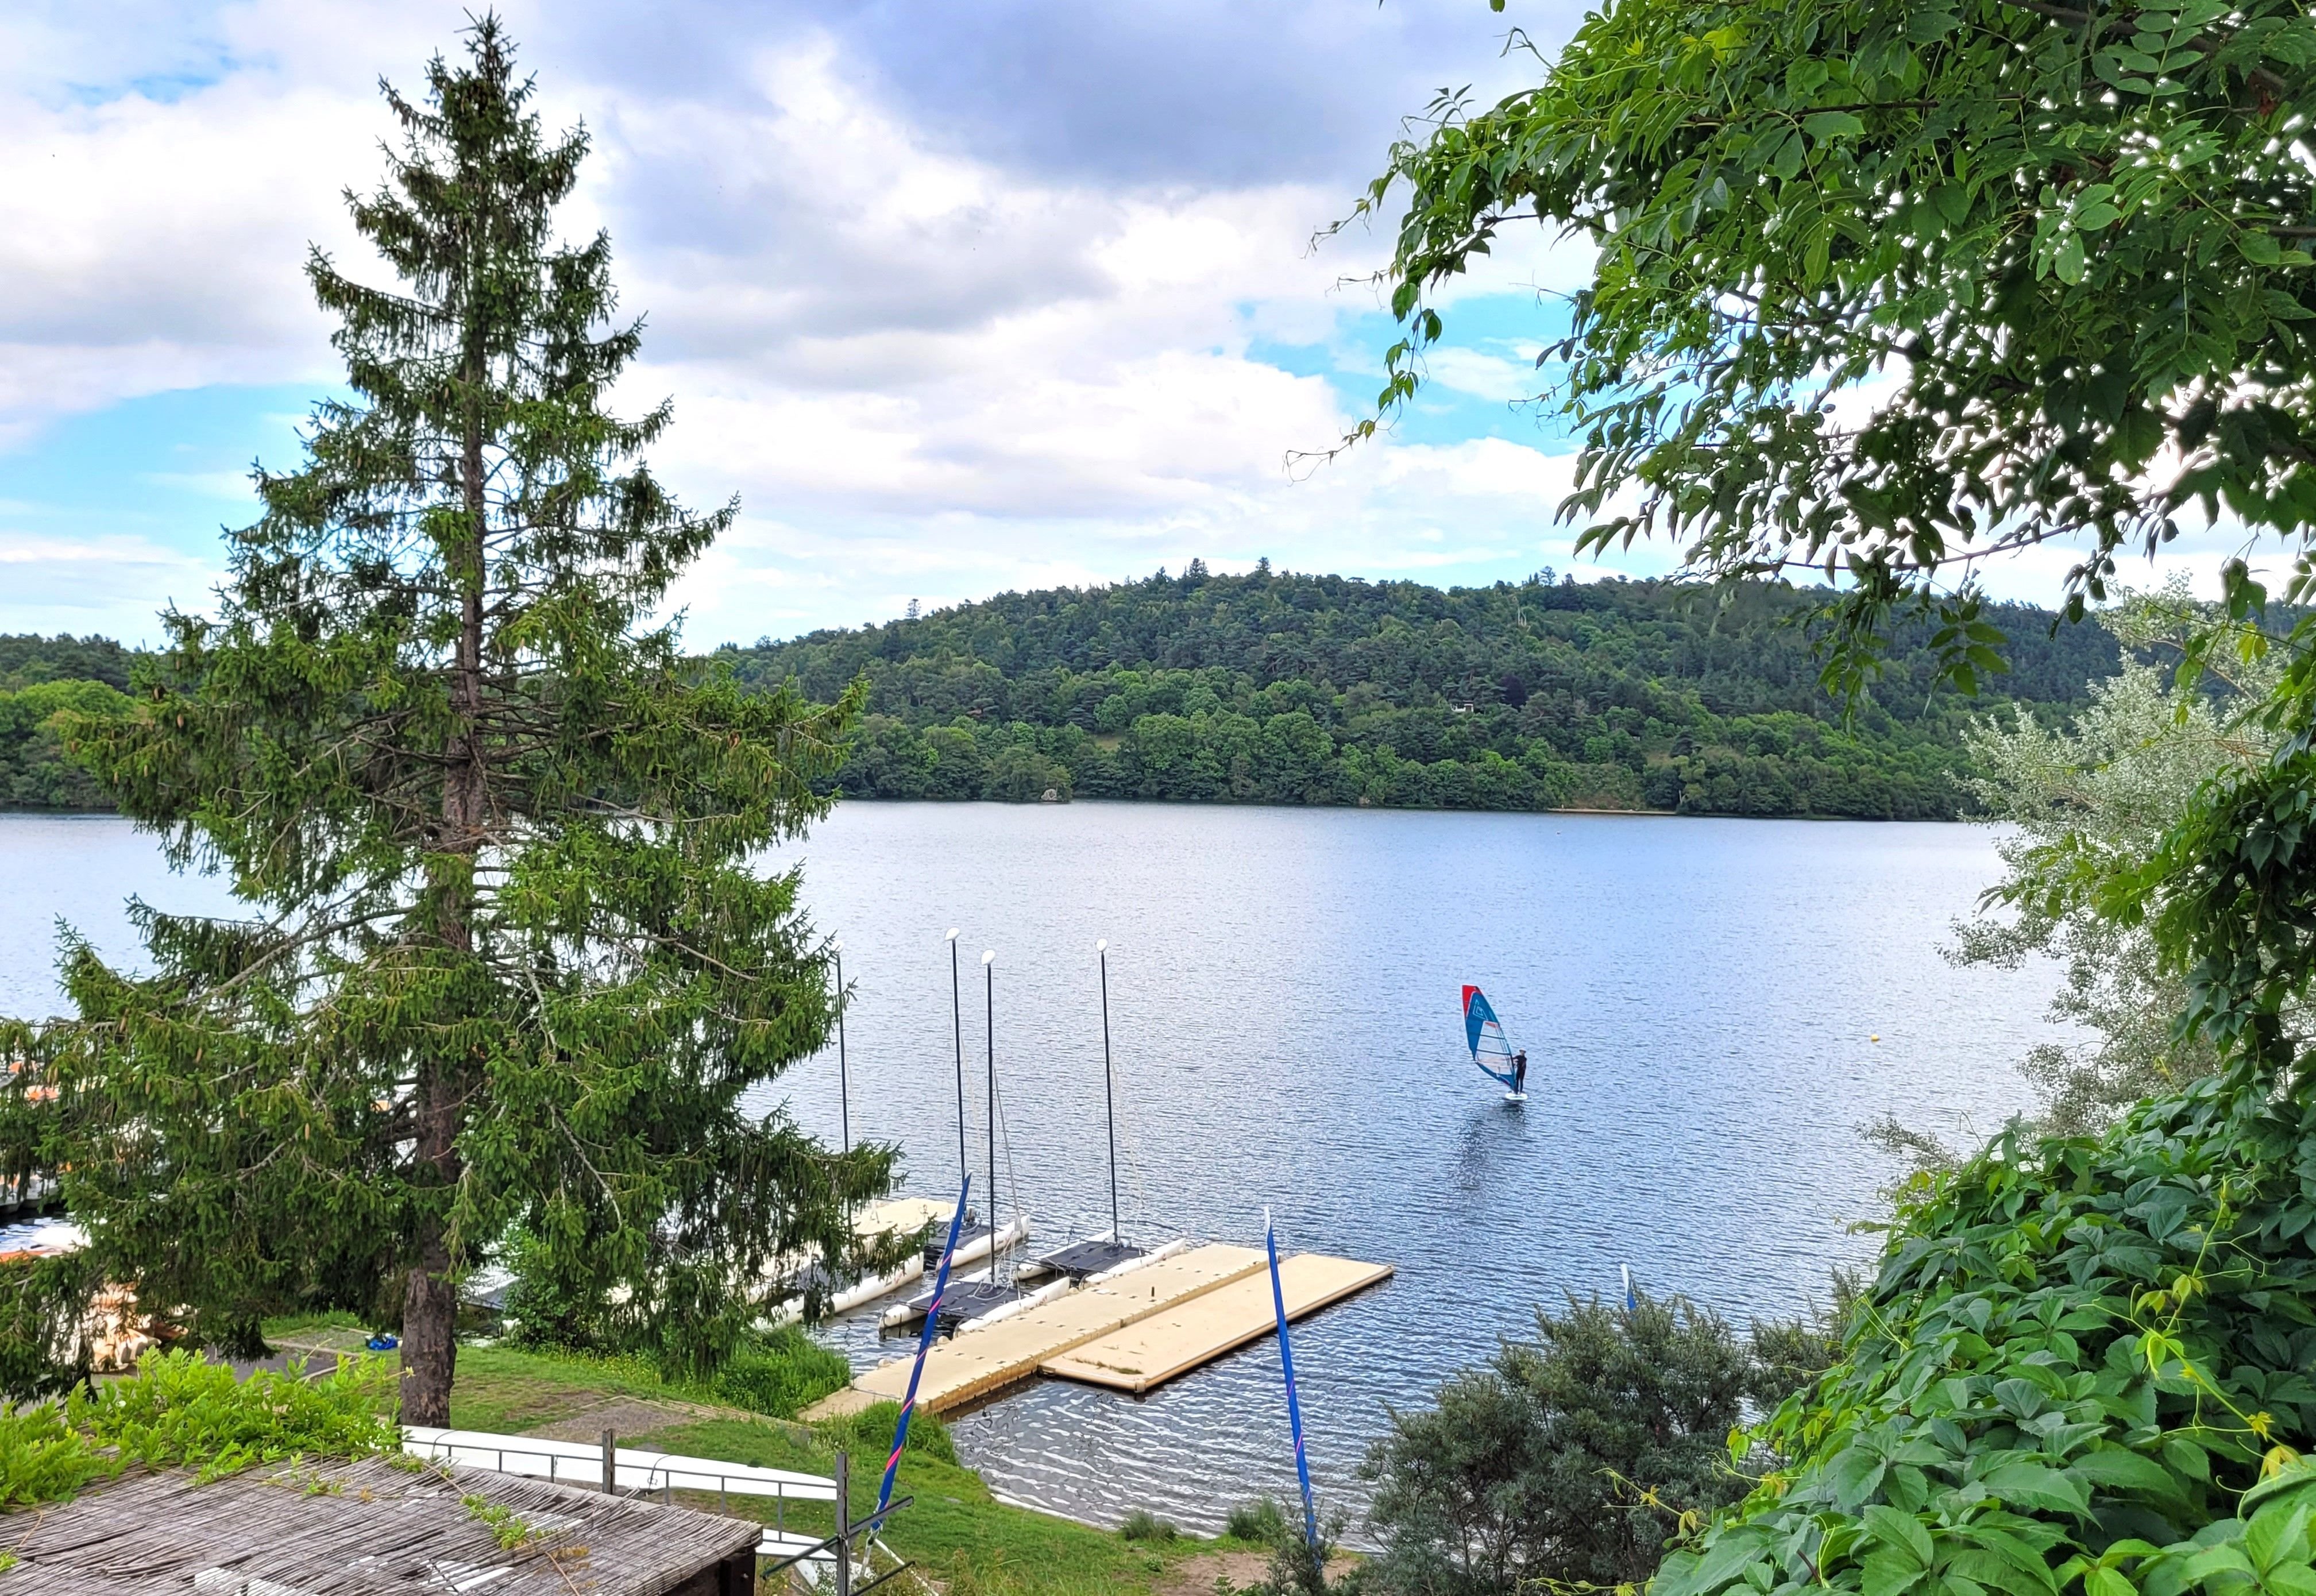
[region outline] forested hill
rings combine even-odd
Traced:
[[[1666,584],[1553,580],[1465,590],[1269,572],[1213,576],[1192,570],[1109,588],[1010,593],[917,619],[718,652],[742,680],[768,686],[792,675],[812,697],[829,698],[865,673],[872,696],[840,789],[851,797],[1034,799],[1041,795],[1488,808],[1610,807],[1745,815],[1931,817],[1956,814],[1960,727],[1991,702],[1934,691],[1923,638],[1902,638],[1869,701],[1847,721],[1822,690],[1804,625],[1815,596],[1781,584],[1754,584],[1725,593]],[[2048,611],[2000,605],[1989,616],[2008,636],[2012,671],[1991,687],[2028,705],[2069,709],[2118,664],[2114,640],[2097,625],[2052,627]]]
[[[106,638],[0,635],[0,807],[95,810],[110,805],[91,777],[66,760],[52,722],[66,709],[100,711],[124,705],[132,653],[118,643]]]

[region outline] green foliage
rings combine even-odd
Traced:
[[[87,1352],[78,1333],[91,1285],[83,1254],[68,1253],[55,1256],[0,1262],[0,1405],[61,1395],[85,1378]]]
[[[387,94],[403,135],[380,192],[350,200],[356,228],[401,279],[391,290],[352,282],[317,252],[307,272],[345,363],[348,397],[316,406],[298,470],[256,475],[263,518],[233,535],[216,620],[171,612],[166,649],[137,670],[133,716],[76,720],[76,745],[128,815],[166,836],[174,862],[218,868],[252,910],[241,923],[139,913],[152,976],[111,968],[85,942],[68,945],[69,1022],[5,1029],[0,1048],[32,1065],[0,1087],[0,1162],[57,1171],[99,1272],[183,1314],[197,1337],[245,1347],[266,1315],[342,1307],[402,1324],[407,1418],[447,1422],[459,1276],[519,1233],[572,1299],[621,1310],[686,1370],[710,1371],[766,1306],[775,1259],[849,1254],[848,1212],[890,1184],[890,1150],[867,1146],[842,1158],[751,1101],[826,1039],[834,1001],[793,871],[758,872],[762,851],[815,819],[852,705],[821,708],[698,673],[653,618],[672,583],[735,513],[688,513],[641,460],[670,423],[665,405],[628,421],[602,407],[639,345],[640,324],[616,323],[608,238],[558,244],[554,213],[578,181],[585,136],[547,137],[495,20],[472,26],[464,63],[432,62],[423,103]]]
[[[1680,1297],[1639,1297],[1632,1308],[1572,1299],[1563,1316],[1538,1311],[1535,1342],[1506,1342],[1489,1363],[1451,1378],[1430,1409],[1393,1413],[1391,1431],[1374,1445],[1361,1472],[1376,1485],[1368,1521],[1385,1548],[1362,1575],[1377,1592],[1501,1593],[1509,1596],[1539,1581],[1616,1587],[1648,1577],[1666,1535],[1741,1495],[1744,1485],[1727,1470],[1726,1443],[1749,1396],[1775,1403],[1832,1361],[1832,1341],[1823,1326],[1758,1326],[1749,1345],[1723,1321]]]
[[[2260,765],[2278,740],[2243,715],[2274,691],[2278,673],[2262,633],[2231,625],[2215,607],[2192,602],[2182,581],[2156,595],[2133,595],[2098,618],[2130,649],[2181,658],[2200,646],[2211,667],[2195,691],[2167,681],[2168,672],[2128,660],[2063,730],[2021,718],[2009,727],[1989,719],[1968,736],[1977,775],[1969,783],[1987,818],[2003,826],[1995,842],[2007,870],[1973,919],[1957,924],[1956,962],[2010,968],[2038,956],[2062,960],[2065,977],[2049,1012],[2073,1038],[2035,1047],[2023,1065],[2043,1100],[2038,1128],[2061,1136],[2100,1130],[2142,1098],[2220,1067],[2209,1039],[2178,1029],[2188,990],[2146,924],[2117,921],[2109,904],[2116,888],[2136,880],[2213,779]]]
[[[1226,1515],[1225,1533],[1229,1538],[1265,1545],[1274,1544],[1288,1533],[1287,1515],[1275,1497],[1264,1496],[1234,1505]]]
[[[503,1550],[521,1549],[535,1538],[538,1532],[512,1509],[502,1503],[494,1503],[479,1495],[467,1495],[460,1499],[470,1518],[488,1528],[495,1544]]]
[[[0,1410],[0,1511],[70,1498],[90,1479],[108,1471],[111,1463],[91,1447],[85,1434],[67,1425],[63,1414],[52,1404],[40,1404],[12,1412]]]
[[[2001,663],[1964,576],[1977,560],[2049,537],[2088,534],[2072,601],[2101,597],[2118,552],[2168,540],[2189,504],[2298,540],[2316,516],[2316,397],[2306,340],[2316,297],[2306,239],[2316,185],[2290,131],[2307,115],[2316,22],[2290,0],[2115,7],[1991,0],[1808,0],[1767,7],[1737,0],[1630,0],[1590,13],[1535,85],[1481,111],[1444,94],[1422,135],[1402,141],[1356,210],[1380,217],[1404,193],[1386,285],[1403,329],[1379,402],[1386,412],[1413,396],[1423,349],[1443,336],[1441,299],[1508,226],[1576,235],[1597,251],[1590,284],[1573,298],[1564,336],[1545,348],[1546,401],[1582,433],[1577,485],[1563,513],[1581,519],[1633,495],[1639,507],[1589,526],[1583,548],[1661,532],[1690,542],[1689,564],[1721,575],[1811,566],[1845,578],[1829,679],[1852,687],[1870,674],[1893,611],[1935,618],[1943,668],[1967,690]]]
[[[134,653],[115,640],[94,635],[80,639],[62,633],[51,638],[34,634],[0,635],[0,691],[16,691],[33,685],[53,682],[97,682],[124,692],[130,683]]]
[[[352,1458],[399,1450],[400,1431],[393,1418],[397,1375],[391,1360],[356,1356],[309,1381],[298,1368],[236,1379],[230,1367],[205,1362],[189,1352],[148,1354],[133,1377],[76,1391],[62,1407],[50,1402],[0,1413],[0,1509],[68,1498],[90,1479],[131,1466],[191,1468],[203,1483],[250,1467],[308,1457]]]
[[[830,697],[863,679],[868,706],[836,788],[849,797],[1033,799],[1049,786],[1065,797],[1525,809],[1561,807],[1916,818],[1953,815],[1965,715],[1954,696],[1937,692],[1929,632],[1917,627],[1893,651],[1882,692],[1845,722],[1820,691],[1804,626],[1814,595],[1771,584],[1745,584],[1719,595],[1661,584],[1558,583],[1548,570],[1520,584],[1451,590],[1274,572],[1156,578],[1109,588],[1015,593],[905,621],[717,654],[741,681]],[[2035,703],[2070,704],[2116,663],[2113,639],[2087,630],[2051,635],[2049,615],[2022,606],[1989,610],[2015,638],[2010,689]]]
[[[1129,1513],[1120,1527],[1118,1533],[1127,1541],[1162,1544],[1170,1543],[1180,1538],[1180,1530],[1171,1521],[1156,1517],[1147,1510],[1137,1509]]]
[[[2210,1075],[2140,1108],[2103,1138],[2033,1140],[2015,1129],[1963,1167],[1929,1177],[1902,1204],[1875,1281],[1854,1311],[1845,1361],[1770,1417],[1753,1438],[1786,1458],[1724,1523],[1665,1560],[1653,1596],[1701,1596],[1731,1588],[1751,1592],[2057,1596],[2080,1582],[2091,1596],[2316,1591],[2302,1523],[2263,1515],[2262,1475],[2285,1468],[2293,1501],[2311,1476],[2295,1461],[2316,1431],[2316,1190],[2305,1176],[2316,1150],[2316,1108]]]
[[[120,714],[131,701],[110,685],[91,680],[46,681],[12,691],[0,689],[0,807],[81,810],[109,809],[111,801],[99,784],[66,753],[62,732],[69,718],[96,718]]]
[[[148,1354],[134,1378],[74,1393],[67,1404],[68,1422],[96,1444],[112,1449],[120,1461],[156,1467],[189,1467],[204,1482],[254,1466],[305,1456],[355,1457],[400,1449],[400,1431],[394,1419],[398,1373],[394,1360],[381,1356],[351,1355],[328,1372],[306,1379],[301,1366],[236,1378],[232,1367],[181,1351]]]
[[[713,1388],[718,1400],[772,1417],[793,1418],[803,1409],[849,1383],[851,1370],[844,1357],[812,1341],[800,1328],[788,1325],[745,1346],[717,1372]]]
[[[843,1449],[856,1458],[874,1458],[878,1465],[889,1454],[900,1412],[899,1404],[888,1401],[877,1403],[859,1412],[819,1422],[815,1428],[831,1449]],[[921,1409],[912,1416],[904,1449],[954,1466],[959,1463],[954,1440],[946,1424],[932,1413]]]

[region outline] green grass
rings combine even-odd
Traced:
[[[589,1359],[494,1347],[459,1347],[450,1413],[453,1427],[514,1433],[557,1422],[600,1404],[608,1397],[628,1396],[646,1400],[714,1401],[707,1391],[666,1384],[648,1362],[632,1359]]]
[[[1186,1535],[1170,1541],[1137,1541],[1057,1517],[998,1502],[979,1476],[958,1465],[940,1426],[913,1427],[913,1443],[902,1464],[895,1494],[913,1496],[913,1504],[893,1519],[884,1540],[954,1596],[1091,1596],[1151,1592],[1181,1564],[1210,1551],[1257,1549],[1240,1540],[1207,1541]],[[514,1432],[556,1422],[610,1398],[713,1400],[704,1392],[669,1386],[638,1360],[579,1359],[501,1348],[461,1347],[451,1416],[455,1426]],[[623,1440],[695,1456],[828,1475],[839,1443],[851,1455],[852,1503],[857,1517],[873,1509],[891,1421],[888,1410],[819,1426],[754,1417],[679,1419],[662,1429]],[[825,1533],[833,1528],[833,1511],[816,1504],[797,1504],[785,1513],[787,1529]],[[774,1504],[734,1497],[726,1511],[774,1522]],[[1181,1574],[1201,1595],[1213,1588],[1212,1576],[1195,1566]],[[690,1498],[694,1506],[717,1507],[710,1494]]]

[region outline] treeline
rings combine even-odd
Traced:
[[[1465,590],[1270,572],[1216,575],[1192,569],[1107,588],[1012,593],[918,618],[716,653],[742,681],[769,686],[793,676],[808,695],[826,700],[865,673],[871,696],[836,788],[851,798],[1037,800],[1042,796],[1492,809],[1584,807],[1740,815],[1936,819],[1959,810],[1960,727],[1984,705],[1936,689],[1925,637],[1901,635],[1870,696],[1847,718],[1820,686],[1807,626],[1818,595],[1780,584],[1753,584],[1720,593],[1662,583],[1574,582],[1545,571],[1526,582]],[[0,637],[0,804],[17,807],[102,808],[103,797],[65,757],[53,724],[58,710],[102,709],[127,685],[133,653],[104,638]],[[1994,685],[2018,703],[2063,712],[2118,666],[2113,637],[2027,606],[1991,606],[2013,669]]]
[[[1986,705],[1935,690],[1926,635],[1901,636],[1871,696],[1847,718],[1822,689],[1806,626],[1818,595],[1774,583],[1714,592],[1664,583],[1574,582],[1545,570],[1525,583],[1464,590],[1271,572],[1214,576],[1195,561],[1188,572],[1105,588],[1012,593],[914,619],[717,652],[741,680],[768,686],[792,676],[814,698],[829,698],[865,673],[871,697],[838,789],[860,798],[1037,800],[1040,796],[1514,809],[1572,807],[1741,815],[1931,818],[1957,813],[1961,725]],[[2115,640],[2095,626],[2053,627],[2047,611],[1994,605],[2013,668],[1996,686],[2021,703],[2064,709],[2117,666]]]
[[[123,706],[133,652],[109,638],[0,635],[0,807],[101,811],[111,804],[93,780],[66,757],[55,722],[63,711],[101,712]]]

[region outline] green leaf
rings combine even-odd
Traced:
[[[2254,227],[2240,227],[2235,230],[2234,236],[2238,250],[2246,261],[2261,265],[2277,265],[2282,252],[2277,241],[2269,234]]]
[[[2069,1471],[2098,1485],[2169,1498],[2179,1497],[2180,1486],[2172,1472],[2151,1458],[2121,1448],[2107,1447],[2082,1453],[2069,1460]]]
[[[1886,1466],[1881,1455],[1866,1447],[1852,1446],[1836,1457],[1827,1467],[1827,1477],[1843,1511],[1855,1511],[1879,1486]]]
[[[1935,1562],[1935,1551],[1929,1531],[1915,1516],[1885,1505],[1875,1504],[1865,1507],[1862,1516],[1869,1536],[1883,1544],[1911,1556],[1917,1565],[1927,1569]]]
[[[2008,1503],[2041,1510],[2088,1514],[2089,1495],[2082,1482],[2071,1474],[2038,1463],[2021,1461],[2003,1465],[1982,1476],[1980,1482],[1990,1492]]]
[[[1865,123],[1851,112],[1829,111],[1813,113],[1804,119],[1803,129],[1813,143],[1821,143],[1838,138],[1857,138],[1865,133]]]

